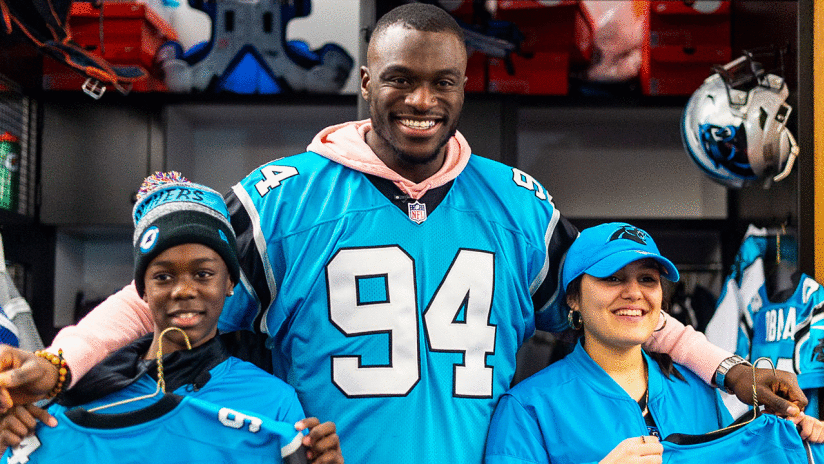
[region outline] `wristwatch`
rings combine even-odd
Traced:
[[[725,378],[730,369],[735,366],[741,364],[745,364],[751,367],[751,364],[741,357],[737,355],[733,355],[723,360],[715,372],[714,383],[716,388],[720,388],[729,393],[733,393],[725,384]]]

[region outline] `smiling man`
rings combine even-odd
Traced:
[[[363,98],[368,101],[372,120],[372,130],[366,133],[366,143],[386,166],[410,180],[420,182],[436,173],[443,164],[447,142],[455,135],[464,98],[466,51],[460,30],[435,30],[417,29],[401,23],[384,22],[376,28],[368,49],[368,66],[361,68],[361,90]]]

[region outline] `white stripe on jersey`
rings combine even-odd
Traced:
[[[249,282],[244,276],[243,280],[244,286],[246,286],[251,295],[255,295],[259,305],[258,314],[262,310],[265,312],[260,320],[260,329],[262,333],[268,333],[266,322],[266,314],[268,311],[268,306],[275,300],[277,293],[277,283],[274,277],[271,261],[268,256],[268,252],[266,244],[266,240],[260,226],[260,217],[252,199],[240,183],[233,185],[232,190],[248,214],[253,228],[253,235],[255,244],[261,261],[263,265],[267,284],[271,297],[266,308],[263,308],[259,298]]]
[[[544,263],[540,272],[530,285],[530,294],[534,294],[546,278],[550,265],[551,252],[549,254],[549,246],[560,219],[560,213],[558,209],[553,209],[552,219],[549,223],[544,236],[546,254]],[[558,268],[557,283],[553,294],[541,308],[535,312],[541,312],[553,304],[559,295],[561,284],[562,261]]]

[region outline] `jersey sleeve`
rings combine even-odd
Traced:
[[[560,333],[569,329],[566,316],[566,307],[564,293],[561,283],[561,275],[565,254],[578,235],[577,228],[555,209],[544,234],[545,246],[545,257],[543,265],[538,276],[531,286],[533,305],[536,311],[536,328],[547,332]]]
[[[704,334],[696,331],[690,326],[686,326],[679,321],[665,313],[666,325],[662,330],[653,333],[650,339],[644,344],[644,348],[651,351],[669,354],[676,363],[682,364],[704,380],[708,384],[712,384],[712,380],[716,370],[723,360],[732,355],[729,351],[724,350],[709,342]]]
[[[144,335],[153,331],[154,327],[153,319],[147,304],[139,297],[133,282],[102,302],[75,325],[65,327],[57,334],[48,350],[54,353],[61,349],[72,374],[72,386],[90,369],[111,353]]]
[[[262,203],[262,196],[256,193],[256,183],[260,182],[259,177],[264,178],[260,168],[251,173],[228,192],[224,198],[231,217],[231,223],[237,238],[238,257],[241,269],[241,282],[236,286],[234,296],[228,299],[220,319],[220,328],[225,331],[242,330],[264,331],[261,322],[262,313],[274,302],[277,293],[277,284],[269,257],[268,242],[273,227],[263,227],[261,221],[274,221],[275,211],[262,211],[269,203]]]

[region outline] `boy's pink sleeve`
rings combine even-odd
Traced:
[[[716,370],[723,360],[732,355],[732,354],[708,341],[705,335],[695,330],[690,326],[686,326],[668,314],[665,314],[666,322],[664,329],[654,333],[644,344],[644,348],[650,351],[669,354],[673,361],[683,365],[700,377],[708,384],[712,385],[712,381]]]
[[[148,306],[139,296],[133,282],[102,302],[75,325],[64,327],[55,337],[48,351],[55,353],[61,348],[72,375],[72,385],[109,354],[142,336],[154,330],[154,322]]]

